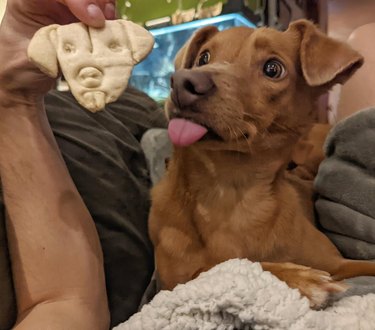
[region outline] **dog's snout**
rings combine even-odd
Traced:
[[[172,100],[181,108],[184,108],[193,105],[197,101],[205,97],[213,91],[215,87],[215,85],[210,74],[210,73],[201,71],[179,70],[171,77]]]
[[[78,77],[82,85],[88,88],[94,88],[99,87],[102,81],[103,77],[103,73],[98,69],[94,67],[86,67],[82,69],[81,69],[78,75]]]

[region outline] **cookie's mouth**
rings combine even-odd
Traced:
[[[222,140],[220,136],[212,129],[206,126],[197,123],[191,120],[183,118],[174,118],[169,121],[168,130],[169,136],[173,144],[177,146],[184,147],[191,145],[199,141],[204,140],[211,140],[213,139],[218,140]]]
[[[106,102],[106,95],[104,92],[95,90],[93,91],[84,92],[83,97],[84,102],[83,106],[84,106],[91,111],[94,112],[104,109]]]

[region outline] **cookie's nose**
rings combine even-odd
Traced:
[[[214,91],[215,85],[213,81],[209,72],[188,70],[186,69],[182,69],[174,73],[171,78],[171,97],[174,103],[180,108],[184,108],[188,107],[192,105],[199,100],[208,96]]]
[[[99,87],[102,81],[103,77],[103,73],[98,69],[94,67],[86,67],[82,69],[81,69],[78,75],[78,77],[82,85],[88,88],[94,88]]]

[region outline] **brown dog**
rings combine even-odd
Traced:
[[[318,306],[325,302],[329,292],[344,290],[344,285],[334,281],[360,275],[375,275],[375,263],[344,259],[327,237],[315,228],[313,217],[312,188],[298,185],[299,176],[286,172],[287,165],[293,157],[297,141],[308,134],[315,117],[314,104],[318,97],[336,83],[344,83],[362,63],[362,57],[345,44],[332,40],[317,30],[313,23],[303,20],[292,23],[287,31],[281,32],[269,28],[253,29],[241,27],[220,32],[212,26],[199,30],[177,56],[175,73],[171,81],[171,96],[165,107],[170,120],[169,133],[175,148],[166,176],[153,190],[149,228],[151,238],[155,247],[157,267],[163,287],[169,289],[188,281],[219,263],[232,258],[247,258],[252,261],[261,261],[263,267],[309,298],[312,306]]]

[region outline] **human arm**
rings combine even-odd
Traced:
[[[108,312],[101,247],[94,224],[66,168],[48,123],[43,104],[43,96],[53,84],[53,81],[40,72],[27,60],[26,50],[29,40],[38,28],[53,23],[66,24],[77,20],[66,6],[51,0],[8,0],[7,10],[0,31],[0,103],[0,170],[8,218],[7,223],[8,238],[18,310],[17,329],[108,329]],[[95,1],[103,11],[102,17],[91,18],[85,11],[89,2],[84,0],[76,1],[64,1],[69,7],[73,2],[76,6],[72,11],[85,22],[97,26],[104,24],[104,18],[115,18],[105,9],[108,1],[99,0]]]

